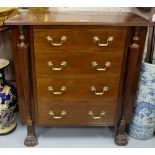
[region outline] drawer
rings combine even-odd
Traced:
[[[77,50],[80,52],[94,51],[98,50],[102,52],[104,52],[104,50],[118,51],[122,51],[124,50],[126,34],[126,28],[124,27],[90,27],[92,26],[86,27],[81,27],[83,26],[76,28],[69,27],[65,28],[45,28],[39,29],[35,28],[34,31],[34,46],[35,52],[40,53],[49,53],[57,51],[57,52],[60,51],[64,50],[65,54],[67,52],[74,52]],[[112,41],[110,41],[110,37],[114,37]],[[95,39],[100,39],[96,42],[94,39],[95,36]],[[103,46],[100,45],[105,45]]]
[[[37,97],[38,101],[42,102],[57,101],[75,101],[80,100],[78,101],[85,100],[114,100],[116,99],[118,94],[119,80],[119,76],[115,76],[106,78],[98,76],[92,76],[90,77],[88,76],[84,78],[79,77],[73,78],[37,78]]]
[[[62,76],[66,76],[73,75],[71,76],[94,74],[105,76],[120,75],[121,70],[121,66],[123,57],[123,53],[121,53],[115,52],[117,53],[110,52],[107,52],[103,53],[93,53],[89,54],[89,55],[85,53],[81,54],[40,54],[40,53],[35,56],[35,63],[36,73],[37,77],[45,77]]]
[[[114,125],[115,114],[116,108],[116,103],[112,101],[100,101],[96,102],[88,102],[90,103],[84,102],[66,102],[68,103],[63,102],[59,103],[55,102],[39,102],[38,105],[38,117],[37,115],[39,125],[56,125],[60,126],[64,125],[76,125],[74,126],[81,125],[85,125],[89,126],[90,125]]]

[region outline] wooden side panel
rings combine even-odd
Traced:
[[[122,120],[123,106],[124,102],[125,86],[125,81],[126,77],[125,73],[126,75],[127,65],[128,49],[129,44],[131,39],[133,36],[133,29],[135,28],[131,27],[128,27],[128,30],[125,43],[125,47],[124,51],[123,60],[121,66],[120,82],[118,96],[117,106],[116,110],[115,121],[115,126],[117,129],[117,126],[120,122],[121,118]]]
[[[123,116],[126,123],[130,123],[132,117],[133,109],[135,102],[137,89],[138,85],[140,69],[141,65],[144,48],[145,42],[145,40],[147,29],[146,27],[135,27],[135,31],[134,34],[133,39],[130,46],[129,47],[127,64],[126,77],[125,88],[124,105]]]
[[[20,27],[14,27],[16,26],[12,27],[11,36],[12,41],[13,55],[15,67],[16,77],[17,88],[18,100],[20,115],[21,121],[24,123],[31,119],[30,113],[30,94],[29,75],[29,56],[28,43],[25,42],[24,30],[22,26]]]

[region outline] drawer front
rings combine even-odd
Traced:
[[[98,76],[93,76],[89,77],[90,76],[83,78],[79,77],[73,78],[37,78],[37,97],[38,101],[42,102],[57,101],[68,101],[73,100],[71,101],[86,100],[114,100],[116,99],[118,94],[119,80],[119,76],[115,76],[106,78]]]
[[[122,51],[124,50],[126,34],[126,28],[124,27],[110,27],[112,28],[106,27],[91,27],[93,28],[85,27],[87,28],[81,27],[75,28],[69,27],[71,28],[49,29],[34,29],[34,46],[35,52],[40,53],[51,53],[56,51],[58,52],[64,50],[65,53],[71,52],[75,52],[77,50],[80,52],[94,51],[98,50],[102,52],[104,52],[104,50],[111,50],[115,52],[117,50]],[[114,38],[112,40],[111,36],[112,37]]]
[[[69,102],[65,103],[65,102],[60,103],[52,102],[39,102],[38,105],[38,124],[41,125],[67,125],[114,125],[114,121],[116,108],[116,103],[112,101],[99,101],[97,102],[88,102],[90,103],[84,102]]]
[[[79,54],[38,54],[35,56],[36,72],[37,77],[43,77],[62,76],[76,75],[80,75],[95,74],[103,76],[120,75],[122,61],[123,57],[123,53],[117,53],[109,52],[110,51],[103,53],[97,53],[85,54],[87,53]]]

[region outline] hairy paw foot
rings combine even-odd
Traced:
[[[121,135],[117,135],[115,139],[115,144],[120,145],[118,146],[123,146],[127,145],[128,142],[127,139],[126,135],[120,134]]]
[[[27,146],[34,146],[38,144],[38,142],[35,136],[31,135],[28,135],[25,139],[24,144]]]

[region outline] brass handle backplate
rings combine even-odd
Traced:
[[[49,67],[53,70],[55,71],[59,71],[63,69],[67,64],[67,62],[66,61],[62,61],[60,64],[61,67],[55,68],[52,61],[48,61],[47,63],[48,67]]]
[[[107,112],[103,111],[98,115],[100,116],[95,116],[93,112],[94,111],[89,111],[88,113],[89,117],[90,115],[92,119],[96,120],[97,119],[101,119],[106,113]]]
[[[106,43],[101,43],[100,38],[96,36],[94,36],[93,39],[94,42],[97,43],[98,46],[101,47],[105,47],[109,45],[109,43],[113,42],[114,38],[115,37],[108,37]]]
[[[54,120],[55,119],[62,119],[64,115],[65,116],[67,114],[65,110],[63,110],[62,112],[61,110],[60,116],[55,116],[54,112],[53,111],[49,111],[49,116],[52,116]]]
[[[99,64],[95,61],[92,62],[92,66],[94,69],[95,67],[97,71],[104,71],[111,66],[111,62],[109,61],[105,63],[103,68],[99,68],[98,65]]]
[[[106,86],[105,85],[102,89],[102,92],[97,92],[96,88],[94,87],[96,86],[91,86],[90,90],[96,94],[94,95],[100,96],[104,94],[104,92],[108,91],[108,87]]]
[[[66,91],[66,87],[64,86],[61,87],[60,91],[54,91],[54,90],[52,86],[48,86],[48,91],[54,95],[61,95],[62,93]]]
[[[54,42],[52,37],[51,36],[47,36],[46,39],[48,42],[49,43],[53,46],[62,46],[63,43],[67,41],[67,37],[65,36],[61,36],[60,41],[61,42],[57,43]]]

